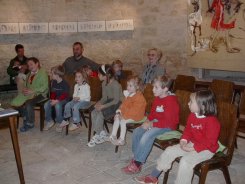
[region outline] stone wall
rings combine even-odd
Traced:
[[[168,74],[172,77],[179,73],[190,74],[191,70],[187,67],[186,56],[186,43],[187,31],[186,26],[187,18],[186,14],[187,8],[186,1],[180,0],[82,0],[41,0],[37,1],[29,0],[1,0],[0,13],[0,22],[8,22],[12,23],[17,22],[53,22],[76,21],[108,20],[127,19],[133,19],[135,29],[131,31],[80,33],[42,34],[0,35],[0,69],[1,71],[0,76],[1,80],[0,84],[8,83],[8,77],[6,71],[10,59],[15,56],[14,47],[16,43],[22,43],[25,47],[26,55],[38,57],[43,65],[48,71],[51,66],[58,64],[62,64],[65,59],[72,54],[72,44],[76,41],[80,41],[84,44],[85,50],[84,55],[99,63],[111,63],[114,59],[119,58],[125,63],[125,69],[131,69],[138,74],[146,60],[146,52],[148,48],[155,47],[161,48],[164,52],[164,56],[161,62],[166,68]]]

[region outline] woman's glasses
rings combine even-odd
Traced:
[[[147,54],[147,56],[151,56],[152,57],[156,56],[156,54]]]

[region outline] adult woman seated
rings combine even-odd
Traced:
[[[28,68],[30,72],[27,75],[26,82],[18,96],[13,99],[11,103],[11,105],[15,107],[20,110],[20,112],[23,117],[23,127],[19,128],[21,132],[25,132],[34,127],[34,123],[35,119],[34,114],[34,107],[36,103],[44,99],[47,97],[48,91],[48,76],[46,71],[42,68],[41,69],[40,63],[38,59],[34,57],[30,57],[27,61]]]
[[[143,73],[141,74],[141,78],[144,84],[149,83],[151,83],[155,77],[156,78],[157,76],[161,76],[165,75],[165,71],[164,67],[160,64],[160,61],[162,57],[162,51],[160,49],[154,48],[152,48],[148,50],[147,55],[148,59],[148,63],[144,66]]]

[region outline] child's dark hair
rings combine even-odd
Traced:
[[[107,80],[106,79],[106,84],[108,84],[110,80],[110,79],[114,78],[114,73],[112,68],[111,65],[105,64],[107,65],[101,65],[98,70],[98,74],[99,73],[104,76],[106,76]]]
[[[79,69],[75,71],[75,76],[76,74],[76,73],[80,73],[82,75],[84,82],[84,83],[88,83],[88,77],[87,73],[83,70],[81,69]]]
[[[136,89],[136,91],[141,91],[142,92],[144,88],[142,80],[137,76],[136,75],[134,76],[129,76],[127,80],[127,82],[131,82],[131,80],[133,84]]]
[[[91,66],[87,65],[83,65],[81,68],[81,70],[85,71],[86,73],[88,70],[92,70]]]
[[[120,60],[118,59],[114,61],[113,60],[112,67],[114,67],[114,65],[119,65],[122,69],[123,67],[123,62]]]
[[[56,75],[57,75],[62,78],[63,77],[65,73],[64,68],[62,65],[59,65],[55,66],[51,68],[51,72],[52,72]]]
[[[154,79],[153,82],[154,83],[159,82],[161,86],[162,89],[166,87],[169,89],[172,83],[172,80],[167,77],[168,76],[162,75],[164,76],[159,76]]]
[[[31,57],[27,59],[27,64],[29,61],[33,61],[36,65],[38,62],[38,64],[39,69],[41,67],[40,62],[36,57]]]
[[[213,92],[209,89],[204,89],[206,90],[201,90],[194,93],[195,94],[195,98],[197,103],[200,110],[199,115],[211,116],[214,115],[216,116],[217,114],[217,108],[215,96]]]

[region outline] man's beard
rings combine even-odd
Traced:
[[[74,54],[75,59],[77,60],[81,58],[82,54],[76,55],[78,54]]]

